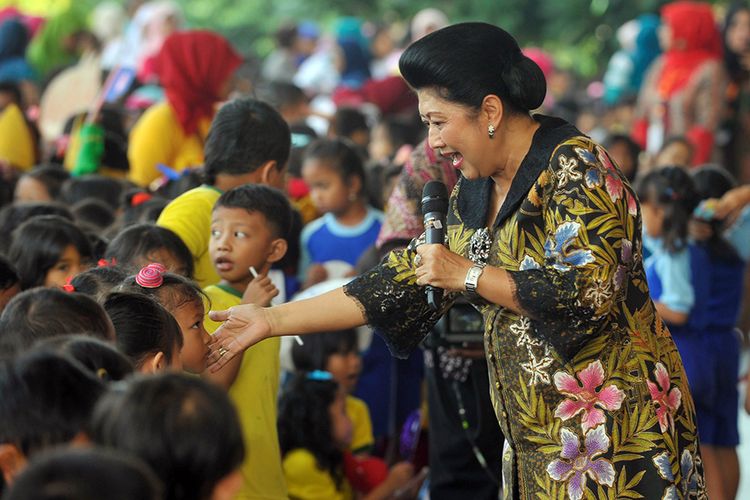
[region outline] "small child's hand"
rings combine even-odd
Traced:
[[[326,269],[321,263],[316,263],[309,266],[304,286],[304,288],[307,288],[327,280],[328,278],[328,273]]]
[[[275,286],[267,275],[258,275],[249,283],[243,295],[242,302],[246,304],[248,303],[257,305],[263,307],[267,307],[271,305],[271,300],[279,294],[279,290]]]

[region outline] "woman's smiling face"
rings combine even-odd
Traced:
[[[485,153],[488,139],[486,122],[483,127],[479,115],[464,105],[454,103],[442,98],[435,89],[423,89],[418,91],[420,117],[429,130],[428,139],[430,147],[443,156],[451,160],[454,167],[460,170],[465,178],[472,179],[489,176],[493,173],[487,171],[487,160],[482,161]]]

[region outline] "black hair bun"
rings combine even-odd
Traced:
[[[534,61],[522,54],[519,59],[511,63],[508,68],[504,71],[502,77],[509,94],[511,100],[515,106],[523,110],[530,111],[539,108],[542,104],[546,95],[547,86],[544,75],[540,67]]]

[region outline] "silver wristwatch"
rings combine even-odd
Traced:
[[[467,292],[471,294],[477,294],[476,290],[478,285],[478,281],[484,270],[486,263],[480,262],[474,264],[467,272],[464,285]]]

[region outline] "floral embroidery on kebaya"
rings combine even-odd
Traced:
[[[611,411],[619,410],[625,397],[625,393],[613,384],[598,389],[604,383],[605,375],[601,361],[597,360],[590,363],[574,377],[566,372],[559,371],[553,375],[556,389],[572,399],[564,399],[558,406],[555,412],[555,416],[564,420],[568,420],[581,413],[581,424],[583,432],[605,422],[606,418],[602,409]]]
[[[578,435],[566,428],[562,428],[560,432],[562,447],[560,458],[553,461],[547,466],[547,472],[553,480],[567,482],[568,492],[568,499],[573,500],[580,500],[584,495],[587,479],[591,478],[595,483],[612,487],[615,477],[615,469],[609,460],[595,457],[606,452],[610,445],[610,440],[606,433],[605,426],[601,425],[585,433],[583,452],[580,448],[580,441]]]
[[[555,231],[554,240],[549,236],[545,242],[544,246],[546,262],[559,271],[568,271],[570,266],[579,267],[587,264],[593,262],[594,258],[590,249],[583,250],[583,249],[570,250],[569,248],[577,236],[581,227],[580,223],[568,221],[559,225]]]
[[[653,373],[657,384],[648,379],[647,383],[652,399],[658,406],[656,412],[661,432],[665,432],[674,428],[674,414],[680,406],[682,395],[680,389],[676,387],[671,388],[671,381],[666,368],[661,362],[657,363]]]
[[[578,165],[578,161],[574,158],[568,159],[564,154],[560,154],[559,159],[560,170],[557,172],[558,182],[558,188],[562,188],[570,182],[581,180],[582,176],[581,172],[577,169]]]

